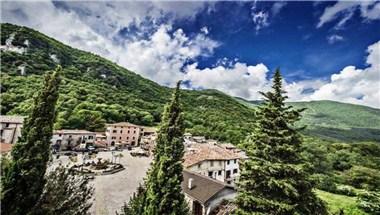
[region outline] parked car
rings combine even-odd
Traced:
[[[130,152],[131,156],[137,157],[135,156],[140,157],[147,157],[149,156],[148,152],[143,150],[138,150],[140,151],[134,151]]]

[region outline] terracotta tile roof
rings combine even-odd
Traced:
[[[25,117],[23,116],[18,116],[4,115],[0,115],[0,122],[9,123],[23,123]]]
[[[1,154],[5,153],[10,152],[14,144],[10,144],[1,142],[0,144],[0,148]]]
[[[239,154],[233,152],[224,148],[221,146],[217,144],[193,144],[188,148],[187,148],[184,156],[184,160],[183,164],[186,168],[194,165],[202,161],[209,160],[227,160],[238,159],[240,158]]]
[[[224,189],[229,189],[234,190],[233,187],[224,183],[210,178],[187,170],[183,170],[183,181],[181,185],[183,192],[190,196],[192,198],[197,200],[201,203],[206,205],[208,201],[218,193]],[[192,187],[190,190],[188,185],[190,177],[192,180]]]

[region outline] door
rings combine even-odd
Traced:
[[[202,215],[202,205],[197,201],[193,201],[193,215]]]

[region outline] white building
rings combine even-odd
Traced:
[[[184,160],[183,164],[186,169],[200,174],[226,183],[232,185],[234,185],[239,175],[239,160],[241,159],[240,155],[231,151],[226,149],[220,145],[216,144],[193,144],[187,148],[184,156]]]
[[[196,173],[185,170],[183,172],[183,181],[181,185],[183,191],[190,210],[192,215],[208,215],[215,211],[225,200],[233,200],[236,196],[236,192],[234,188],[230,185],[224,183]]]
[[[21,135],[21,130],[23,125],[24,119],[24,117],[20,116],[6,116],[2,115],[4,116],[0,116],[0,130],[1,142],[9,144],[13,144],[17,142],[18,139]]]
[[[53,135],[51,140],[51,144],[55,147],[59,148],[61,150],[69,150],[73,149],[83,143],[88,144],[95,144],[96,134],[97,133],[85,130],[75,130],[65,129],[63,130],[57,130],[53,132]]]

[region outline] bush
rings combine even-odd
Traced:
[[[380,214],[380,193],[378,192],[366,192],[359,194],[358,204],[361,209],[371,214]]]

